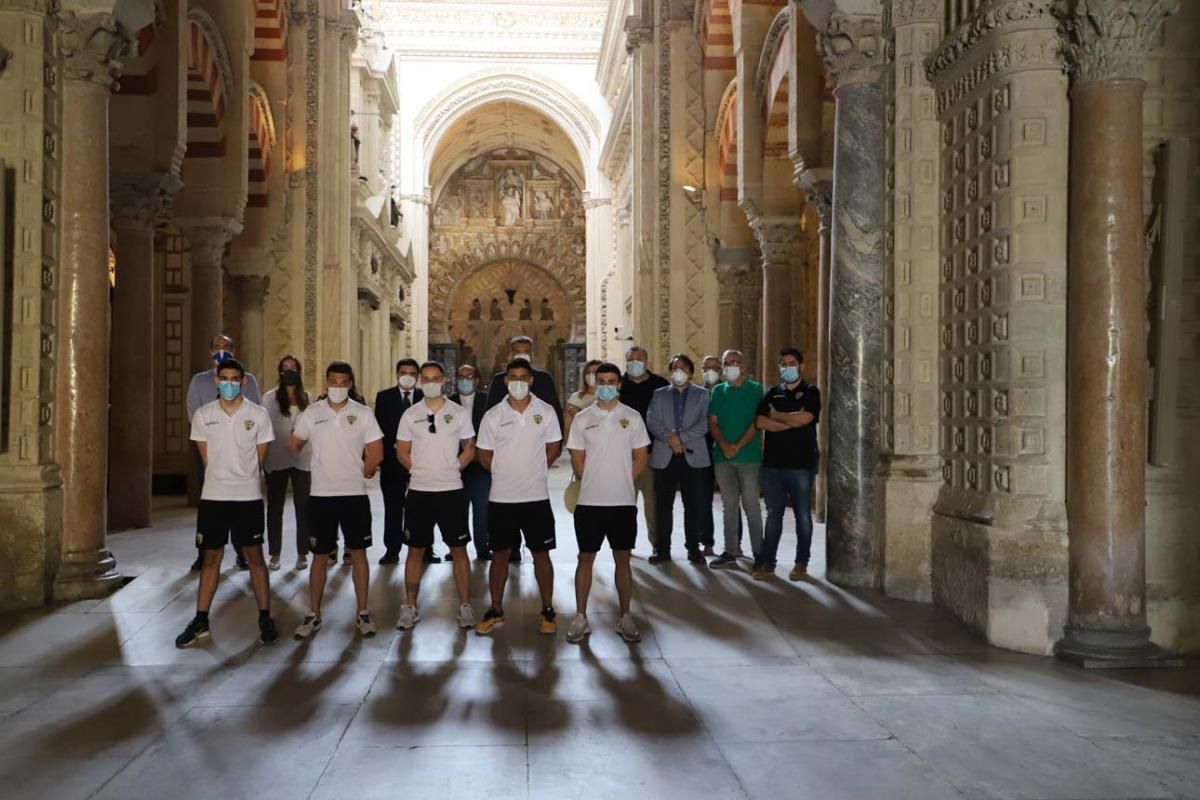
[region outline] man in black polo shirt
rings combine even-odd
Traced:
[[[780,354],[779,368],[780,382],[767,391],[757,410],[756,425],[765,435],[761,480],[767,511],[763,546],[753,570],[754,580],[765,580],[774,575],[776,554],[782,533],[784,512],[789,500],[795,516],[797,540],[795,563],[788,577],[795,582],[807,574],[812,534],[811,491],[820,460],[816,430],[821,408],[820,391],[802,378],[803,356],[796,348],[784,348]]]
[[[620,390],[621,403],[637,411],[645,424],[652,396],[656,390],[670,385],[664,377],[650,371],[647,366],[648,354],[645,348],[637,344],[631,344],[625,351],[625,372],[621,379]],[[637,493],[641,493],[649,542],[653,546],[655,542],[657,526],[653,469],[643,469],[635,480],[635,505]]]

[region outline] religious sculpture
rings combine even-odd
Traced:
[[[553,218],[555,212],[554,201],[547,190],[539,190],[535,193],[534,206],[534,217],[537,219],[549,219]]]
[[[504,220],[503,225],[510,227],[516,225],[521,216],[521,201],[519,193],[516,188],[510,187],[505,190],[505,194],[502,200],[502,204],[504,212]]]
[[[472,302],[468,315],[469,320],[480,320],[482,317],[482,306],[479,298],[475,298]]]
[[[544,321],[554,321],[554,314],[553,309],[547,297],[542,297],[540,305],[540,319]]]
[[[503,315],[502,310],[499,302],[497,298],[493,297],[490,306],[490,320],[503,320]]]
[[[526,297],[522,308],[519,313],[518,320],[532,320],[532,315],[533,311],[530,299]]]

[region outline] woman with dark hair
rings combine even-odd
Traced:
[[[292,488],[296,527],[297,571],[308,567],[309,533],[308,501],[311,483],[310,465],[311,453],[307,449],[297,453],[291,453],[287,445],[299,415],[311,402],[303,386],[301,363],[291,354],[282,357],[277,364],[278,385],[263,396],[263,403],[270,416],[275,435],[264,464],[267,488],[267,524],[270,561],[268,565],[271,570],[280,570],[283,516],[290,481]]]

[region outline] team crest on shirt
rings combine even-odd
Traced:
[[[536,424],[540,425],[543,421],[543,416],[540,414],[535,414],[533,418]]]
[[[202,547],[204,542],[204,538],[203,534],[198,532],[195,537],[196,541],[196,547]]]
[[[250,431],[254,428],[255,424],[254,420],[244,420],[244,427],[246,431]]]
[[[454,417],[452,414],[446,414],[442,417],[445,424],[449,424],[453,421]]]
[[[347,415],[347,421],[349,425],[353,425],[358,420],[356,415]]]
[[[624,429],[628,428],[630,423],[628,418],[621,418],[619,421],[619,425]]]

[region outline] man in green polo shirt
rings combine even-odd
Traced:
[[[759,475],[762,458],[761,436],[755,425],[756,411],[763,397],[762,385],[742,375],[743,353],[730,349],[722,355],[722,376],[725,380],[712,388],[709,411],[709,427],[714,441],[712,457],[722,499],[724,522],[724,552],[709,565],[714,568],[735,568],[737,563],[735,553],[738,547],[740,519],[739,505],[746,515],[751,544],[756,560],[762,544],[763,523],[759,498]]]

